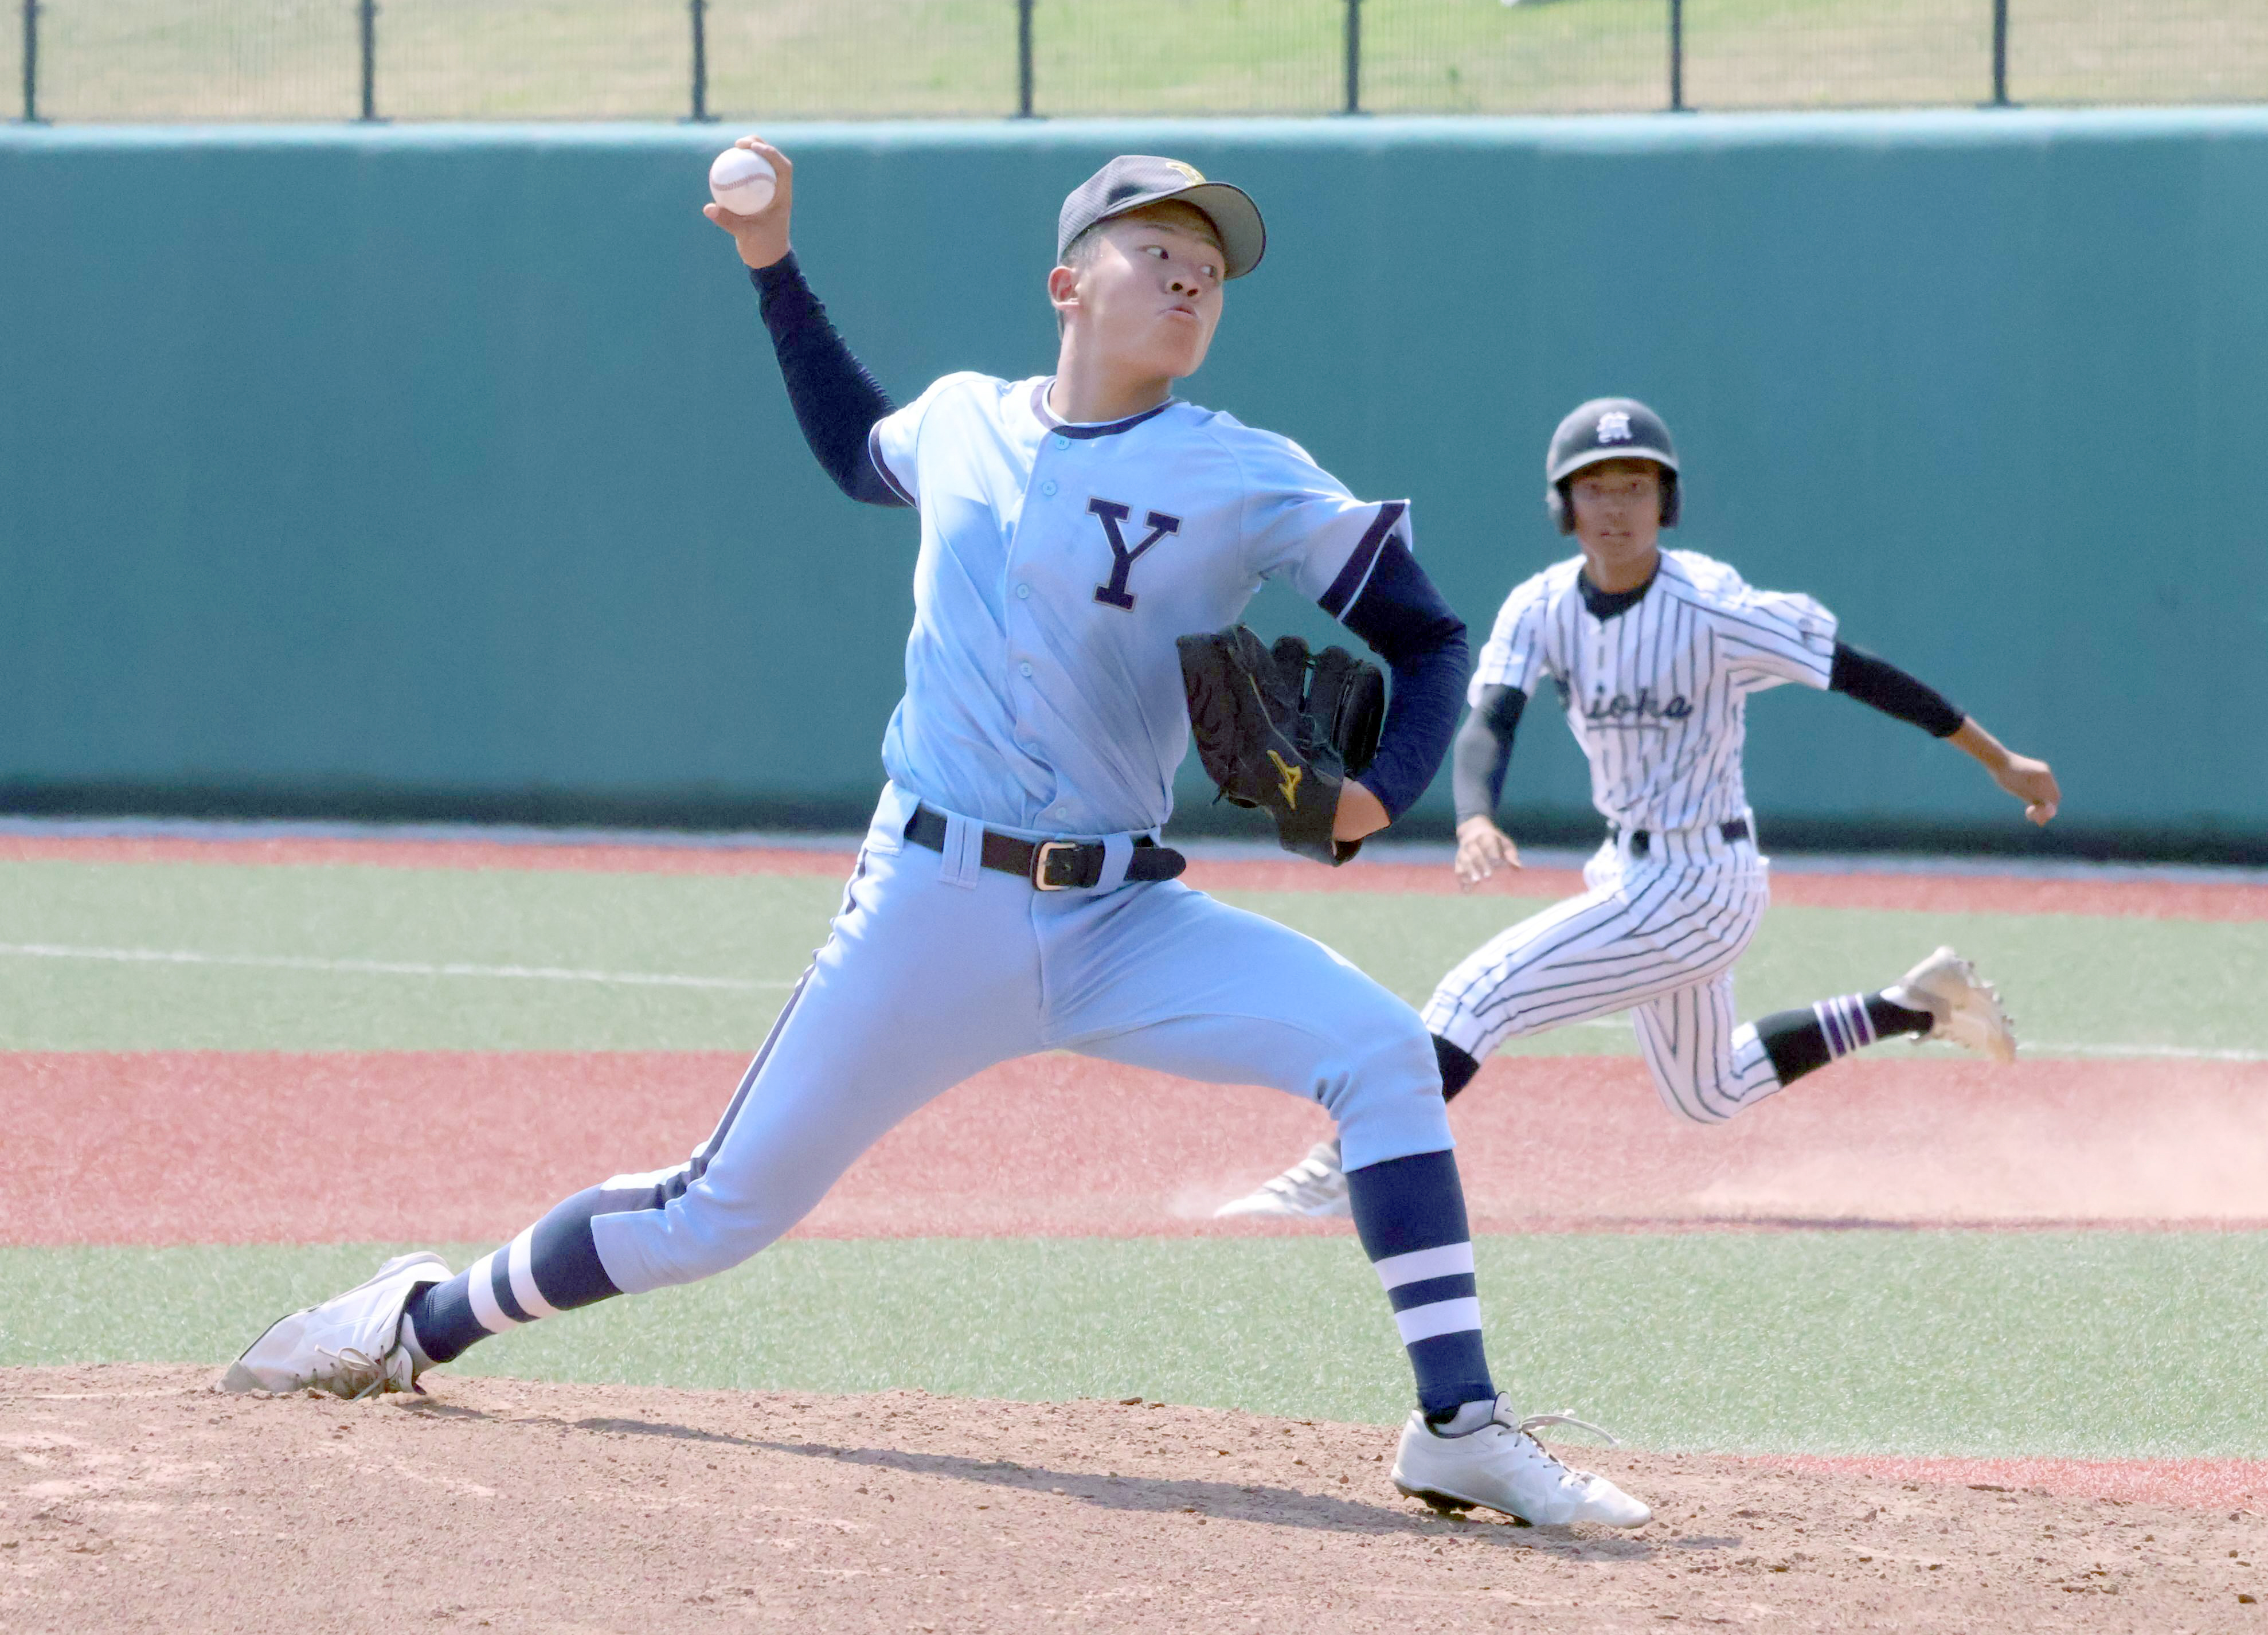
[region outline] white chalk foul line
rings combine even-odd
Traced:
[[[2026,1042],[2021,1047],[2024,1053],[2080,1057],[2187,1059],[2242,1063],[2268,1061],[2268,1051],[2254,1049],[2201,1048],[2143,1044],[2033,1043]]]
[[[619,985],[740,991],[785,990],[792,986],[792,981],[453,962],[430,962],[221,954],[196,951],[143,948],[116,948],[40,944],[0,944],[0,956],[124,962],[235,967],[363,975],[495,978]]]
[[[0,956],[282,969],[345,974],[492,978],[747,991],[786,990],[792,981],[454,962],[429,962],[222,954],[188,950],[100,947],[43,944],[0,944]],[[2026,1055],[2115,1059],[2178,1059],[2243,1063],[2268,1061],[2268,1050],[2146,1044],[2025,1042]],[[1607,1018],[1570,1024],[1569,1030],[1627,1027],[1623,1019]]]
[[[2194,1060],[2244,1063],[2268,1061],[2268,1050],[2247,1049],[2224,1049],[2154,1044],[2114,1043],[2078,1043],[2027,1041],[2021,1042],[2021,1052],[2027,1057],[2052,1057],[2077,1058]],[[1566,1029],[1628,1029],[1628,1021],[1618,1016],[1566,1024]]]

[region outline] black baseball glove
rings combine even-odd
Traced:
[[[1193,733],[1202,763],[1229,802],[1266,811],[1274,821],[1284,849],[1335,865],[1355,855],[1360,843],[1336,843],[1331,832],[1343,782],[1366,770],[1375,754],[1385,709],[1386,682],[1379,667],[1336,645],[1313,654],[1302,638],[1285,635],[1270,650],[1249,628],[1239,625],[1224,631],[1182,637],[1178,647]]]

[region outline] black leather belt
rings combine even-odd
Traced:
[[[1752,831],[1746,819],[1735,819],[1715,827],[1723,839],[1729,843],[1749,839]],[[1651,832],[1645,829],[1628,831],[1629,850],[1635,856],[1646,856],[1650,849]]]
[[[987,829],[983,836],[980,861],[985,868],[1025,878],[1038,891],[1090,888],[1101,882],[1107,852],[1103,843],[1063,840],[1027,841]],[[1136,837],[1124,879],[1132,883],[1174,879],[1185,870],[1186,857],[1145,836]],[[908,822],[904,836],[915,844],[942,852],[948,824],[946,815],[923,805]]]

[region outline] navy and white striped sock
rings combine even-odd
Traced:
[[[715,1131],[688,1162],[663,1170],[617,1176],[563,1200],[513,1240],[447,1281],[422,1288],[405,1307],[402,1337],[421,1367],[450,1361],[479,1340],[536,1320],[621,1294],[597,1251],[593,1224],[598,1216],[666,1208],[704,1175],[711,1154],[721,1146],[810,979],[807,969],[774,1023],[771,1034],[744,1074]]]
[[[1760,1020],[1753,1026],[1782,1086],[1885,1037],[1930,1032],[1934,1020],[1929,1013],[1903,1006],[1879,992],[1837,997],[1818,1002],[1808,1009],[1774,1013]]]
[[[1348,1172],[1350,1205],[1360,1240],[1388,1296],[1415,1374],[1420,1406],[1430,1418],[1445,1419],[1464,1403],[1496,1397],[1485,1359],[1472,1248],[1461,1184],[1453,1153],[1443,1151],[1387,1160]]]
[[[621,1293],[599,1260],[590,1226],[594,1216],[650,1204],[658,1189],[651,1186],[636,1189],[593,1188],[565,1200],[507,1244],[481,1257],[461,1274],[420,1290],[405,1307],[402,1337],[420,1367],[452,1361],[480,1339]]]

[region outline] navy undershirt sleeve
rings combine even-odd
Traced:
[[[852,499],[876,505],[903,506],[908,503],[886,482],[870,453],[868,433],[895,407],[885,391],[850,350],[833,327],[791,253],[776,264],[751,271],[751,280],[760,293],[760,313],[772,341],[797,421],[814,456],[840,489]]]
[[[1457,821],[1476,815],[1493,817],[1499,803],[1517,726],[1527,701],[1526,692],[1515,687],[1492,683],[1483,688],[1479,702],[1457,733],[1453,750],[1453,792]]]
[[[1916,725],[1940,739],[1957,731],[1966,718],[1965,713],[1933,689],[1874,655],[1837,641],[1833,650],[1829,689],[1845,694],[1887,714]]]
[[[1465,626],[1442,598],[1398,535],[1384,541],[1366,583],[1341,616],[1341,622],[1386,662],[1393,679],[1377,755],[1359,780],[1376,796],[1391,818],[1399,818],[1428,787],[1447,754],[1470,667]]]

